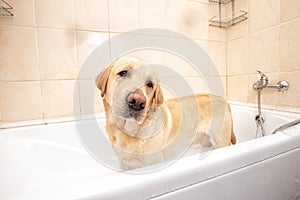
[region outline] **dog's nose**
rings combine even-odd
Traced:
[[[127,98],[127,100],[129,107],[135,111],[139,111],[144,109],[146,105],[146,99],[145,97],[140,90],[138,90],[134,92],[129,94]]]

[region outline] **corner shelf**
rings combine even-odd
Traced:
[[[222,16],[218,15],[214,17],[209,20],[209,25],[215,27],[223,28],[227,28],[234,25],[238,23],[246,20],[247,18],[247,12],[240,10],[241,11],[237,11],[233,12],[231,17],[227,17],[224,15]],[[224,16],[226,17],[224,18],[223,16]]]
[[[246,11],[238,10],[240,11],[235,11],[235,5],[234,0],[209,0],[209,1],[214,3],[218,3],[219,7],[219,15],[214,16],[214,17],[209,20],[209,25],[215,27],[223,28],[227,28],[234,25],[247,19],[247,13]],[[222,14],[222,5],[228,6],[226,5],[229,3],[231,3],[231,15],[230,17],[226,16],[228,15]]]
[[[231,2],[233,0],[209,0],[209,2],[216,3],[227,4]]]
[[[5,1],[4,0],[0,0],[0,3],[3,5],[0,5],[0,17],[10,17],[15,15],[9,10],[13,9],[13,7]]]

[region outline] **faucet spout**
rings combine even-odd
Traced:
[[[260,80],[259,80],[253,84],[253,89],[257,90],[261,90],[266,87],[267,87],[268,83],[268,77],[262,72],[258,70],[257,72],[259,73],[261,77],[260,76]]]
[[[260,74],[261,78],[260,80],[264,80],[268,81],[268,79],[266,75],[262,72],[259,70],[256,71]]]
[[[274,88],[279,90],[277,91],[284,91],[288,90],[289,86],[289,83],[286,81],[280,81],[276,84],[269,84],[268,79],[268,77],[262,72],[258,70],[257,72],[259,73],[261,77],[260,80],[259,80],[253,84],[253,89],[258,91],[263,89],[264,88]]]

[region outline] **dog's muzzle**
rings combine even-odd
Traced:
[[[146,97],[145,97],[140,89],[138,89],[134,92],[132,92],[128,95],[126,100],[127,104],[128,105],[130,110],[135,111],[140,111],[144,109],[146,105]]]

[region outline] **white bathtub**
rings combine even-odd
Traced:
[[[0,133],[0,199],[181,199],[236,199],[263,200],[270,199],[275,200],[300,199],[300,127],[296,126],[273,135],[255,139],[256,126],[254,120],[256,109],[243,106],[233,105],[234,128],[238,139],[237,145],[214,150],[205,156],[198,154],[180,159],[171,165],[155,172],[139,174],[117,172],[102,165],[94,160],[81,145],[74,123],[70,122],[6,129],[2,129]],[[267,110],[263,110],[267,125],[267,134],[280,125],[300,117],[300,114],[284,113]],[[88,125],[89,120],[82,122]],[[103,118],[99,124],[104,124]]]

